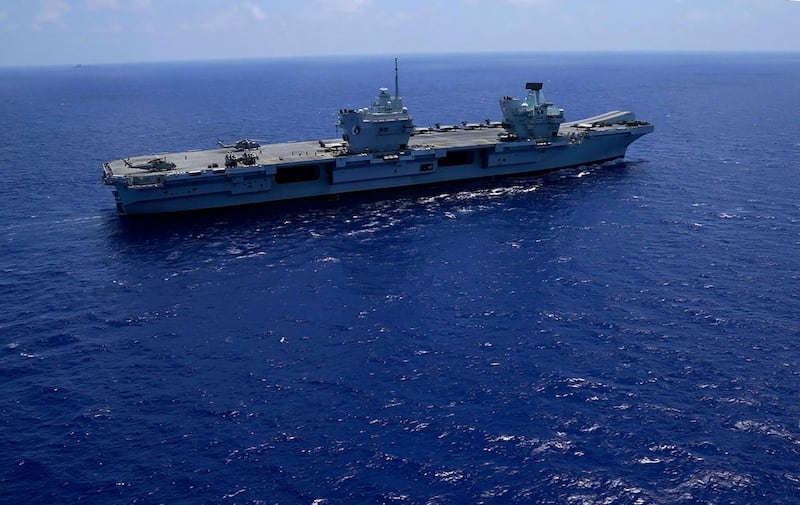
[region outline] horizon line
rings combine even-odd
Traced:
[[[560,50],[514,51],[417,52],[392,54],[388,52],[353,54],[318,54],[265,56],[218,58],[154,59],[112,61],[86,62],[11,64],[0,63],[0,69],[26,68],[67,67],[83,68],[88,67],[128,65],[163,64],[250,62],[288,60],[308,60],[315,59],[322,60],[347,59],[405,58],[485,56],[500,55],[621,55],[649,55],[658,56],[681,55],[800,55],[800,50],[726,49],[610,49],[594,50],[586,50]]]

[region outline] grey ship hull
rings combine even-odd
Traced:
[[[593,164],[624,157],[628,146],[639,137],[653,131],[652,124],[630,121],[631,113],[615,112],[561,125],[557,137],[547,140],[502,140],[498,135],[502,130],[484,125],[475,128],[421,133],[412,136],[407,149],[391,154],[345,154],[340,148],[340,141],[297,142],[267,145],[247,151],[258,157],[254,164],[224,167],[225,155],[237,156],[233,148],[163,154],[159,158],[175,165],[167,170],[148,170],[139,167],[153,156],[114,161],[104,164],[104,183],[112,185],[119,214],[136,215],[178,212],[307,198],[383,189],[409,187],[512,175],[541,173],[569,167]]]

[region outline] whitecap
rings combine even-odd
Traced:
[[[450,483],[457,483],[465,478],[465,474],[460,470],[443,470],[435,472],[434,476],[443,482]]]
[[[650,458],[645,456],[641,458],[637,461],[641,464],[657,464],[662,463],[662,460],[658,458]]]

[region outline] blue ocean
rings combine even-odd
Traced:
[[[544,93],[572,120],[620,108],[654,123],[657,131],[632,144],[624,161],[534,176],[141,219],[117,217],[110,188],[101,184],[102,162],[134,155],[202,148],[246,137],[268,142],[336,137],[336,111],[368,105],[380,86],[394,87],[393,57],[318,58],[0,69],[0,503],[173,504],[791,504],[800,497],[800,54],[503,54],[400,57],[400,91],[418,126],[500,119],[499,97],[523,95],[526,81],[544,81]]]

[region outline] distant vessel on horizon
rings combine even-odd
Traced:
[[[219,148],[127,158],[104,163],[103,183],[112,186],[118,214],[136,215],[178,212],[386,189],[445,183],[501,176],[541,173],[570,167],[600,163],[624,157],[628,146],[640,137],[655,130],[651,123],[637,120],[632,112],[614,111],[573,122],[565,122],[563,111],[544,99],[541,82],[526,83],[527,94],[523,100],[506,96],[499,100],[504,120],[417,129],[399,93],[397,63],[395,59],[395,94],[383,87],[369,108],[339,110],[337,126],[343,130],[341,139],[291,142],[263,145],[247,138],[231,144],[219,143]]]

